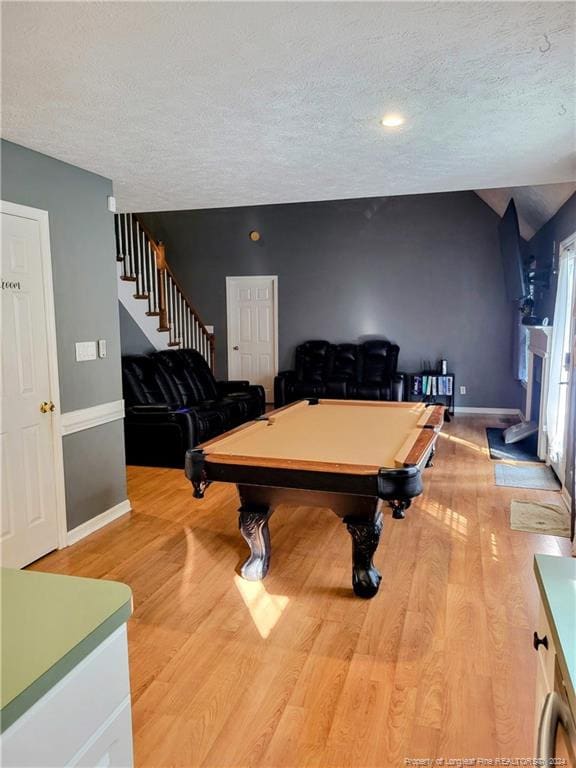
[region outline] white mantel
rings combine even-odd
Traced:
[[[548,390],[551,342],[552,332],[552,326],[527,326],[528,339],[527,382],[525,408],[525,421],[531,421],[532,399],[534,380],[534,356],[542,357],[542,377],[539,408],[538,427],[538,445],[537,452],[540,459],[545,461],[547,453],[546,422],[546,406]]]

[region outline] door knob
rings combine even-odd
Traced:
[[[47,402],[45,401],[40,404],[40,410],[42,414],[52,412],[55,410],[55,406],[53,402],[51,401]]]
[[[239,346],[238,345],[234,345],[236,346],[233,346],[233,350],[237,351],[239,350]]]

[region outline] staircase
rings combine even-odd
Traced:
[[[164,245],[156,240],[134,213],[115,214],[115,227],[119,283],[119,299],[155,348],[191,348],[201,353],[213,370],[215,346],[214,334],[209,332],[182,290],[166,261]]]

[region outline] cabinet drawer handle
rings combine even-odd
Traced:
[[[548,639],[546,635],[542,636],[544,637],[540,639],[536,631],[535,631],[533,635],[533,646],[535,650],[539,650],[538,649],[541,644],[544,648],[548,649]]]
[[[537,758],[543,761],[543,765],[561,764],[561,760],[554,763],[556,748],[557,732],[560,728],[565,731],[568,740],[571,745],[576,737],[576,731],[569,707],[557,692],[553,691],[547,694],[541,713],[537,738]]]

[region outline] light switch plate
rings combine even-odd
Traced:
[[[98,342],[98,357],[101,358],[106,358],[107,353],[106,346],[106,340],[104,339],[99,339]]]
[[[94,360],[97,358],[97,346],[95,341],[87,341],[83,342],[78,342],[75,344],[76,356],[76,361],[78,362]]]

